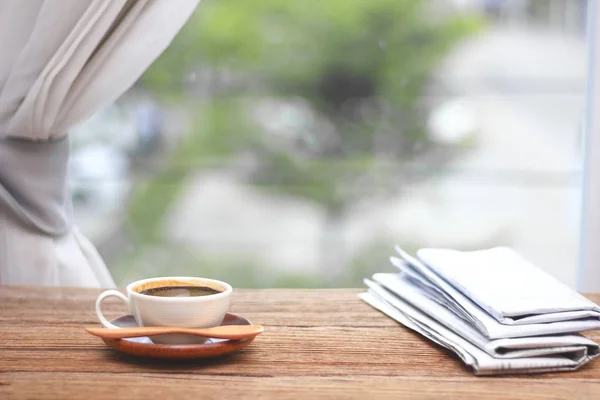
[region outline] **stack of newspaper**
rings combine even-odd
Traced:
[[[400,323],[454,352],[479,375],[489,375],[509,373],[529,373],[575,370],[599,354],[599,345],[576,332],[600,329],[600,308],[591,301],[554,279],[509,248],[500,247],[480,251],[466,252],[444,249],[420,249],[414,258],[397,246],[398,257],[391,257],[392,264],[399,269],[399,273],[379,273],[365,281],[369,291],[360,294],[361,299]]]

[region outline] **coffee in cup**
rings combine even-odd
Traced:
[[[96,301],[96,313],[103,326],[112,329],[119,329],[106,319],[102,313],[101,306],[103,300],[109,297],[117,297],[127,304],[130,312],[136,320],[139,326],[157,326],[195,328],[204,328],[217,326],[221,324],[227,312],[229,305],[229,298],[233,288],[227,283],[213,279],[189,277],[163,277],[141,280],[129,284],[126,289],[127,297],[117,290],[108,290],[99,295]],[[167,344],[178,344],[201,343],[208,339],[189,335],[172,334],[152,337],[154,343]]]

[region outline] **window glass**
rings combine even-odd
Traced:
[[[361,279],[375,271],[392,270],[387,261],[395,242],[412,251],[422,247],[483,248],[508,245],[569,285],[575,286],[578,249],[580,150],[585,100],[586,45],[585,41],[586,1],[573,0],[430,0],[328,0],[307,4],[302,0],[205,0],[166,52],[118,102],[75,129],[71,165],[71,186],[78,224],[97,246],[119,285],[148,276],[175,275],[208,276],[223,279],[238,287],[345,287],[361,285]]]

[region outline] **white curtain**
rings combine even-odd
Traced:
[[[69,149],[67,134],[70,127],[88,117],[98,109],[108,105],[130,87],[169,44],[197,6],[199,0],[0,0],[0,285],[114,286],[114,282],[94,247],[73,225],[70,199],[66,187],[66,171]]]

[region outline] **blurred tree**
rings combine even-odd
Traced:
[[[198,111],[197,136],[203,138],[197,148],[196,157],[234,157],[241,151],[254,153],[255,166],[247,171],[246,178],[264,188],[311,200],[326,208],[331,229],[324,241],[325,254],[336,254],[337,226],[347,206],[382,184],[381,176],[376,169],[378,160],[388,160],[396,169],[433,148],[423,127],[424,115],[422,96],[434,69],[457,40],[479,28],[479,20],[474,17],[442,14],[436,7],[436,1],[414,0],[330,0],[319,1],[291,0],[204,0],[198,10],[172,45],[143,77],[142,83],[159,94],[176,93],[191,97],[208,97],[208,104]],[[280,122],[275,130],[269,128],[275,120]],[[399,171],[389,170],[391,177]]]

